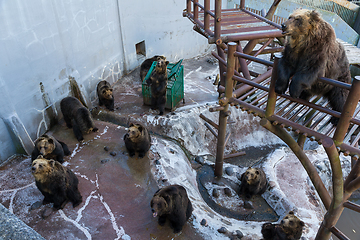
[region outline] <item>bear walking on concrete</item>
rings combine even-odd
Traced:
[[[58,162],[53,160],[49,160],[45,159],[40,155],[37,159],[33,161],[32,166],[32,173],[35,178],[36,185],[41,192],[44,196],[43,204],[54,203],[53,208],[57,210],[61,209],[65,206],[68,201],[71,201],[74,207],[78,206],[82,201],[82,197],[78,189],[78,180],[74,173],[68,168],[63,166]]]
[[[158,217],[158,221],[159,225],[163,226],[168,218],[170,222],[171,226],[174,230],[174,233],[177,233],[181,231],[186,222],[190,218],[193,209],[185,188],[179,185],[171,185],[158,190],[154,195],[150,203],[152,212],[154,217]]]
[[[44,134],[42,136],[38,138],[35,142],[35,146],[32,152],[31,158],[33,162],[39,155],[41,155],[47,159],[54,159],[59,162],[62,163],[64,162],[64,156],[68,156],[72,153],[69,150],[67,145],[63,142],[57,140],[52,136]]]
[[[134,156],[137,151],[138,153],[139,158],[143,158],[150,148],[151,144],[151,138],[149,133],[147,129],[142,125],[138,123],[131,123],[128,129],[128,131],[124,136],[125,145],[129,153],[129,156],[132,157]]]
[[[141,82],[143,82],[154,61],[158,61],[158,60],[162,59],[166,61],[166,57],[164,56],[163,56],[156,55],[151,58],[146,59],[141,65],[140,70],[140,74]]]
[[[99,106],[105,105],[105,107],[111,111],[114,111],[114,102],[113,89],[112,89],[110,84],[107,81],[103,80],[104,81],[100,81],[97,86],[97,93],[99,101]]]
[[[250,199],[254,195],[259,195],[265,192],[267,188],[268,184],[268,182],[266,178],[266,176],[263,170],[259,168],[255,168],[249,167],[246,171],[246,172],[241,175],[240,180],[241,181],[240,188],[240,194],[244,196],[246,200]]]
[[[301,237],[304,225],[306,224],[303,224],[305,223],[295,216],[293,211],[290,211],[283,219],[280,223],[281,224],[277,224],[267,223],[263,224],[261,232],[263,236],[264,240],[299,240]]]
[[[151,105],[153,109],[159,109],[159,115],[163,115],[165,108],[166,101],[167,77],[167,66],[169,62],[164,60],[165,59],[159,59],[156,65],[154,70],[151,74],[149,78],[147,80],[147,85],[150,86],[151,84]]]
[[[64,117],[65,122],[68,128],[73,128],[73,131],[78,141],[84,140],[83,133],[86,134],[92,131],[95,132],[99,130],[95,125],[92,118],[89,110],[85,107],[82,104],[77,98],[73,97],[67,97],[62,99],[60,105],[62,113]]]
[[[318,77],[324,77],[334,79],[346,83],[351,83],[351,78],[348,60],[344,49],[341,43],[337,42],[334,30],[331,25],[322,19],[318,12],[304,9],[299,9],[290,15],[289,19],[282,25],[283,34],[286,36],[286,42],[282,57],[278,64],[278,78],[275,85],[275,92],[279,94],[283,94],[287,88],[291,79],[289,90],[291,97],[309,100],[312,95],[323,95],[328,99],[333,110],[341,112],[348,95],[348,90],[318,81]],[[332,117],[331,122],[336,125],[339,119]]]

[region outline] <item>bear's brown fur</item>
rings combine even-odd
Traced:
[[[35,146],[33,150],[31,155],[32,161],[34,160],[40,155],[47,159],[54,159],[59,162],[62,163],[64,162],[64,156],[68,156],[72,153],[69,150],[67,145],[63,142],[57,140],[52,136],[44,134],[36,140],[34,144]]]
[[[301,237],[304,225],[306,224],[303,224],[305,223],[295,216],[293,211],[290,211],[283,219],[280,223],[281,224],[277,224],[267,223],[263,224],[261,232],[263,236],[264,240],[299,240]]]
[[[349,63],[344,48],[336,39],[334,30],[330,24],[323,20],[318,12],[304,9],[299,9],[290,15],[289,19],[282,24],[283,33],[286,37],[286,42],[283,57],[279,60],[278,67],[278,78],[275,85],[275,91],[279,94],[284,94],[289,84],[289,92],[291,97],[309,100],[312,95],[323,95],[328,99],[333,110],[341,112],[348,95],[348,90],[318,81],[318,77],[325,77],[348,83],[352,82],[349,67]],[[333,117],[330,122],[337,124],[338,119]]]
[[[152,199],[150,204],[153,215],[153,217],[158,217],[158,221],[159,225],[163,226],[168,218],[170,222],[171,226],[174,230],[174,233],[177,233],[181,231],[186,222],[190,218],[193,209],[185,188],[179,185],[171,185],[158,190],[154,195]]]
[[[35,178],[36,185],[41,192],[44,196],[43,204],[54,203],[53,208],[57,210],[61,209],[65,206],[68,201],[72,202],[74,207],[78,206],[82,201],[82,197],[78,189],[78,180],[74,173],[68,168],[63,166],[58,162],[53,160],[49,160],[45,159],[40,155],[37,159],[33,161],[32,166],[32,173]]]
[[[241,181],[240,188],[240,194],[244,196],[246,199],[250,199],[253,195],[259,195],[265,192],[266,188],[267,188],[268,184],[266,177],[266,176],[263,170],[259,168],[254,168],[250,167],[241,175],[240,180]]]
[[[129,126],[128,131],[124,136],[125,145],[129,153],[129,156],[132,157],[134,156],[137,151],[138,153],[138,157],[143,158],[150,148],[151,144],[151,139],[150,135],[148,131],[142,124],[136,123],[131,123]]]
[[[77,98],[73,97],[67,97],[62,99],[60,103],[60,107],[66,124],[68,128],[73,128],[73,131],[78,141],[84,140],[83,135],[91,132],[95,132],[99,130],[95,125],[92,118],[90,111],[85,107],[83,105]]]
[[[159,109],[159,115],[163,115],[165,108],[166,100],[167,80],[167,66],[169,62],[164,60],[165,59],[159,59],[156,65],[154,70],[146,81],[149,86],[151,85],[151,105],[153,109]]]
[[[154,61],[158,61],[158,60],[162,59],[166,61],[166,57],[164,56],[163,56],[156,55],[151,58],[146,59],[141,65],[140,70],[140,77],[142,82],[143,82]]]
[[[107,81],[103,80],[104,81],[100,81],[97,86],[97,93],[99,102],[99,106],[105,105],[105,107],[111,111],[114,111],[114,102],[113,89],[112,89],[110,84]]]

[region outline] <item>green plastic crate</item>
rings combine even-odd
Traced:
[[[170,63],[167,65],[168,77],[168,81],[166,95],[166,101],[165,108],[168,109],[173,110],[176,106],[184,97],[184,71],[182,63],[182,59],[174,64]],[[146,105],[151,105],[151,87],[146,84],[146,80],[149,78],[157,63],[158,62],[154,61],[150,69],[144,79],[142,86],[143,103]]]

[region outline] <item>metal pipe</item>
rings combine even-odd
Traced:
[[[216,40],[221,39],[222,42],[243,41],[241,40],[255,40],[259,39],[268,38],[274,37],[274,38],[283,36],[282,35],[281,30],[277,30],[275,31],[271,31],[255,33],[252,33],[240,35],[236,35],[224,36],[220,38],[220,35],[219,38],[213,37],[215,38],[209,38],[208,41],[211,44],[216,42]],[[248,49],[250,50],[245,51],[246,48],[243,49],[244,53],[246,54],[250,53],[253,49],[254,48]]]
[[[206,121],[204,124],[217,139],[218,137],[218,136],[214,129],[212,129],[212,128]]]
[[[348,237],[334,226],[329,230],[339,239],[342,240],[350,240]]]
[[[223,167],[224,152],[225,146],[224,147],[225,141],[226,129],[227,121],[227,117],[225,113],[227,112],[229,107],[229,103],[225,103],[224,110],[220,111],[219,116],[219,126],[217,146],[215,169],[214,173],[216,177],[220,178],[222,177]],[[227,72],[226,78],[225,89],[225,97],[229,100],[232,96],[233,82],[232,78],[234,74],[235,62],[235,58],[234,53],[236,49],[236,43],[229,43],[228,46],[229,51],[227,58],[227,68],[226,72]]]
[[[277,54],[274,59],[274,62],[272,74],[270,85],[269,92],[268,100],[265,113],[265,116],[268,117],[274,114],[275,109],[276,101],[277,96],[275,92],[275,83],[278,77],[277,72],[277,65],[280,58],[279,54],[278,56]]]
[[[271,66],[272,67],[274,63],[273,62],[261,59],[255,57],[238,51],[238,52],[235,53],[235,56],[243,58],[259,63],[263,64],[267,66]]]
[[[219,126],[211,120],[203,115],[204,114],[200,114],[200,118],[201,118],[212,126],[216,129],[218,130]]]
[[[193,0],[193,5],[194,19],[195,21],[198,20],[198,14],[199,10],[197,5],[198,1],[199,0]]]
[[[345,207],[352,210],[357,212],[360,213],[360,205],[356,204],[352,202],[347,201],[345,202],[344,203],[344,207]]]
[[[215,0],[215,20],[214,33],[215,43],[218,40],[220,40],[221,32],[221,7],[222,1],[220,0]]]
[[[263,74],[262,74],[258,77],[253,79],[250,81],[244,78],[243,78],[236,76],[233,79],[238,81],[238,79],[246,80],[246,82],[242,81],[240,81],[246,84],[235,90],[233,94],[237,97],[241,96],[241,95],[250,90],[254,87],[258,87],[258,85],[255,86],[251,85],[246,85],[249,83],[254,84],[262,82],[268,78],[272,75],[272,69],[269,70]],[[263,87],[267,89],[269,88]],[[266,89],[265,91],[267,91]]]
[[[246,155],[246,152],[244,151],[240,151],[242,152],[232,153],[234,154],[229,154],[224,156],[224,159],[227,159],[240,156]]]
[[[240,65],[241,71],[246,79],[251,80],[250,71],[249,73],[248,65],[247,65],[245,60],[244,58],[238,57],[238,60]],[[238,52],[242,53],[242,48],[239,40],[238,44],[237,49]]]
[[[266,54],[271,53],[282,52],[284,49],[284,47],[272,47],[274,48],[265,49],[259,54]],[[257,51],[252,51],[248,54],[250,55],[254,55]]]
[[[210,16],[208,12],[210,9],[210,0],[204,0],[204,27],[205,31],[208,30],[209,30],[210,22]]]

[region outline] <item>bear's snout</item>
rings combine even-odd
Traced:
[[[283,32],[286,32],[287,27],[286,23],[282,23],[281,26]]]
[[[31,169],[32,172],[35,172],[36,168],[34,165]]]

